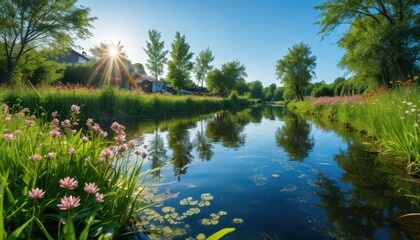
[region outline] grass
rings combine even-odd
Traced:
[[[89,116],[81,115],[82,120],[88,117],[101,120],[106,119],[137,118],[142,117],[158,117],[166,115],[188,113],[206,113],[223,109],[244,107],[251,103],[248,99],[241,97],[220,98],[214,97],[192,96],[186,96],[158,95],[146,94],[136,91],[128,91],[112,88],[94,89],[80,88],[76,89],[60,88],[45,88],[37,90],[31,88],[21,89],[0,88],[0,96],[4,102],[10,105],[18,104],[28,108],[32,111],[43,113],[50,113],[57,111],[62,114],[66,114],[70,106],[74,104],[81,106]]]
[[[330,118],[339,121],[371,136],[376,138],[384,148],[398,157],[407,160],[407,168],[411,174],[420,171],[420,107],[419,90],[414,88],[407,88],[387,92],[383,91],[371,96],[363,96],[324,98],[317,98],[302,102],[292,102],[288,104],[288,109],[297,112],[317,115]]]
[[[135,140],[125,141],[124,126],[114,122],[111,127],[114,137],[111,141],[104,138],[107,134],[100,126],[91,120],[87,121],[85,127],[78,121],[80,109],[78,105],[72,105],[69,113],[61,118],[54,113],[53,116],[45,115],[41,118],[37,118],[26,108],[22,108],[18,105],[10,106],[4,104],[0,113],[0,130],[3,135],[0,141],[0,197],[0,238],[9,239],[23,238],[30,239],[80,239],[117,238],[127,234],[127,228],[134,220],[134,213],[148,206],[140,197],[143,188],[142,182],[147,174],[141,172],[143,161],[147,155]]]

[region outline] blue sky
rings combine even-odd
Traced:
[[[215,57],[214,66],[219,67],[224,63],[231,61],[238,60],[246,66],[246,71],[248,75],[247,82],[260,80],[265,87],[273,83],[280,87],[280,81],[276,79],[275,69],[276,61],[284,57],[290,47],[297,43],[302,42],[310,46],[313,54],[317,57],[316,78],[312,82],[324,80],[328,83],[345,74],[344,70],[338,68],[337,65],[343,53],[336,43],[340,36],[336,32],[322,40],[318,33],[320,26],[314,24],[317,20],[320,12],[312,8],[323,2],[319,0],[152,0],[80,0],[79,4],[91,8],[91,15],[99,18],[92,24],[95,28],[91,30],[94,36],[86,40],[78,40],[76,43],[87,51],[101,42],[121,43],[128,54],[130,60],[134,63],[139,62],[145,64],[147,57],[142,48],[145,47],[149,29],[157,29],[160,33],[168,51],[177,31],[186,36],[191,51],[197,54],[208,47],[212,50]]]

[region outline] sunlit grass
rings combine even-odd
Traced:
[[[349,101],[345,98],[335,98],[320,100],[315,99],[311,101],[290,103],[289,109],[295,108],[299,111],[331,118],[347,124],[356,129],[376,138],[383,147],[390,153],[394,154],[399,158],[407,161],[407,168],[409,172],[414,173],[419,171],[420,163],[420,107],[419,90],[415,89],[401,89],[395,91],[378,93],[374,96],[363,96],[355,97],[356,101]]]

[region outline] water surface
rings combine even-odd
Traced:
[[[168,121],[138,123],[131,126],[131,135],[146,144],[149,154],[145,166],[152,168],[159,166],[170,160],[162,169],[153,173],[150,190],[158,204],[143,215],[148,227],[165,227],[165,234],[150,236],[154,239],[185,239],[203,233],[207,236],[225,227],[235,227],[236,231],[222,239],[420,239],[420,229],[416,223],[419,219],[415,217],[398,218],[404,214],[418,211],[416,199],[403,197],[416,191],[418,184],[400,179],[408,179],[403,168],[394,166],[375,153],[377,148],[371,140],[328,121],[308,121],[290,113],[285,113],[282,107],[249,108],[239,112],[222,112],[191,118],[186,117]]]

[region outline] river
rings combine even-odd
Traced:
[[[306,120],[286,111],[281,107],[255,107],[236,112],[218,112],[213,114],[191,117],[186,116],[165,121],[149,120],[129,124],[127,132],[143,144],[139,148],[147,148],[148,154],[144,169],[165,165],[149,175],[143,197],[148,201],[152,201],[157,204],[140,214],[147,229],[160,227],[164,233],[150,235],[150,239],[194,239],[200,232],[208,236],[222,228],[235,227],[235,231],[227,235],[222,239],[420,239],[419,216],[403,216],[403,214],[418,212],[418,199],[407,195],[418,195],[418,180],[406,175],[404,168],[388,154],[377,154],[378,148],[373,141],[336,123],[323,119]]]

